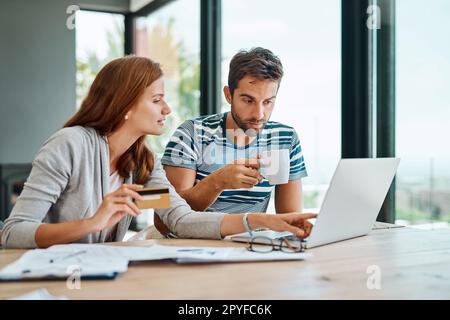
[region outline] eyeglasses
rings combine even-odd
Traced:
[[[295,253],[304,252],[306,248],[306,241],[305,241],[294,236],[290,236],[282,237],[274,239],[267,237],[261,236],[257,236],[251,238],[247,243],[247,250],[260,253],[268,253],[274,251],[281,251],[287,253]]]

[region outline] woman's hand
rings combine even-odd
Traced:
[[[129,214],[136,217],[142,213],[134,203],[132,199],[139,200],[145,199],[135,191],[142,189],[143,185],[125,184],[122,187],[113,192],[108,194],[105,196],[101,205],[93,216],[89,220],[92,225],[96,233],[106,228],[110,228],[119,222],[125,215]]]
[[[295,213],[287,213],[283,214],[275,214],[277,215],[267,214],[254,216],[260,223],[256,222],[256,226],[261,225],[270,229],[277,232],[287,231],[291,232],[299,238],[303,239],[309,236],[311,232],[313,226],[307,219],[317,218],[317,214],[307,213],[303,214]],[[251,219],[251,215],[249,215],[249,221],[250,227],[254,228],[253,227]]]

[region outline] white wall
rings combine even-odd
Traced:
[[[94,6],[125,11],[129,10],[129,0],[88,0],[78,3],[72,0],[1,0],[0,5],[0,163],[27,163],[31,162],[42,143],[54,132],[63,126],[66,120],[75,112],[76,96],[76,65],[75,30],[69,30],[65,24],[68,17],[66,10],[69,5],[76,4],[83,8]]]

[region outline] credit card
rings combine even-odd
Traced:
[[[141,209],[147,209],[151,208],[155,209],[162,208],[170,208],[170,197],[168,188],[145,188],[137,191],[136,192],[145,198],[142,200],[137,200],[136,203],[137,207]]]

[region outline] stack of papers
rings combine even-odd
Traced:
[[[209,263],[232,262],[270,261],[302,260],[311,254],[302,252],[300,253],[286,253],[278,251],[274,251],[267,253],[261,253],[249,251],[245,248],[237,248],[231,247],[227,248],[207,247],[193,247],[189,248],[183,247],[174,247],[174,255],[176,255],[175,261],[178,263]],[[167,246],[161,249],[166,250]]]
[[[242,262],[257,261],[303,260],[310,254],[304,253],[287,253],[276,251],[265,253],[250,252],[245,248],[223,247],[184,247],[155,245],[148,247],[117,246],[94,244],[70,244],[53,246],[47,249],[37,249],[28,251],[19,259],[0,270],[0,280],[13,280],[53,278],[67,278],[74,272],[78,272],[82,279],[114,278],[118,273],[127,272],[129,262],[140,261],[173,260],[178,263]]]
[[[85,244],[72,244],[70,245],[62,245],[54,246],[48,249],[54,252],[61,251],[65,251],[69,248],[75,251],[86,250],[90,250],[99,256],[106,255],[110,256],[114,255],[123,257],[129,261],[144,261],[167,260],[173,260],[178,263],[195,262],[235,262],[258,261],[300,260],[302,260],[311,255],[303,252],[297,253],[286,253],[278,251],[274,251],[267,253],[260,253],[249,251],[245,248],[241,247],[188,247],[156,245],[148,247],[113,246],[109,245]]]
[[[72,247],[68,244],[65,248],[61,248],[37,249],[28,251],[18,260],[8,265],[0,271],[0,280],[11,280],[51,278],[67,278],[77,272],[81,278],[113,278],[119,273],[127,271],[129,261],[121,255],[112,254],[107,250],[96,246],[90,247],[86,245],[83,247]]]

